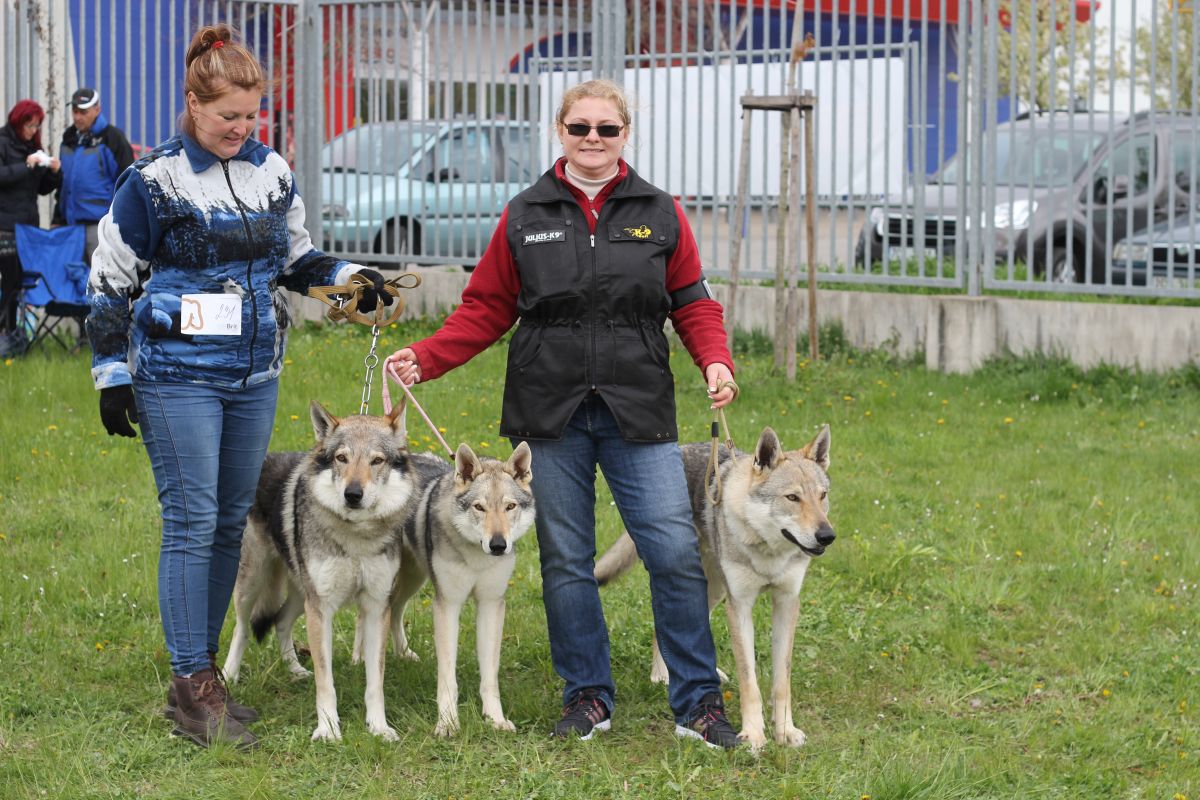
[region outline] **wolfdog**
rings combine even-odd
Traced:
[[[765,745],[763,706],[755,669],[752,610],[758,595],[770,591],[773,601],[772,630],[772,714],[776,742],[793,747],[803,745],[806,735],[793,724],[791,704],[791,662],[801,586],[811,559],[822,555],[836,537],[828,515],[830,431],[826,424],[804,449],[786,452],[771,427],[764,428],[752,454],[721,448],[716,474],[719,484],[705,482],[710,445],[689,443],[681,446],[708,591],[709,611],[724,598],[741,694],[742,727],[739,737],[757,751]],[[629,533],[624,533],[595,565],[595,577],[601,585],[625,572],[638,558]],[[664,684],[668,676],[655,639],[651,680]]]
[[[505,608],[505,591],[515,566],[514,544],[527,532],[534,519],[530,448],[522,441],[506,462],[479,457],[464,443],[457,448],[453,470],[445,464],[443,473],[429,482],[404,532],[403,556],[391,602],[391,627],[395,652],[401,657],[415,660],[417,656],[409,647],[402,620],[406,604],[428,579],[434,587],[433,621],[437,669],[438,736],[452,736],[459,728],[456,668],[460,613],[469,596],[476,598],[476,640],[482,711],[496,729],[512,731],[516,728],[504,716],[499,695],[498,675]]]
[[[401,562],[401,520],[419,495],[421,471],[418,458],[408,454],[402,402],[387,416],[332,416],[314,400],[309,408],[317,443],[309,453],[270,453],[265,460],[245,534],[234,595],[236,625],[223,671],[229,680],[236,680],[251,630],[260,641],[271,626],[275,627],[283,659],[293,675],[310,675],[297,658],[291,631],[298,616],[305,613],[315,676],[317,721],[312,740],[339,740],[341,735],[332,670],[332,623],[336,611],[354,600],[359,607],[366,678],[365,700],[367,729],[389,742],[399,738],[385,719],[382,685],[389,596]]]

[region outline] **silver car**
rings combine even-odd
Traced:
[[[372,122],[349,130],[328,143],[322,150],[322,222],[326,250],[338,255],[372,254],[371,263],[397,265],[416,259],[423,263],[467,263],[483,253],[508,199],[532,183],[530,125],[521,122],[499,120],[407,121]]]
[[[1061,283],[1105,283],[1109,277],[1111,243],[1152,225],[1189,206],[1196,169],[1197,119],[1184,115],[1140,113],[1128,118],[1060,112],[1023,118],[996,126],[996,159],[983,170],[984,198],[994,198],[994,204],[978,222],[988,231],[996,262],[1029,263],[1033,275]],[[925,203],[919,212],[913,189],[902,196],[889,197],[883,206],[873,209],[860,235],[855,257],[858,264],[938,257],[953,258],[961,199],[958,194],[960,159],[953,158],[921,188]],[[970,189],[974,177],[967,173],[964,183]]]

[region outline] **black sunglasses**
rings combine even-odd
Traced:
[[[614,138],[619,136],[624,126],[613,124],[605,124],[594,126],[581,123],[571,123],[565,125],[566,131],[571,135],[577,137],[585,137],[589,135],[590,131],[594,129],[600,137],[607,138]]]

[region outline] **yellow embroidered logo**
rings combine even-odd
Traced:
[[[623,228],[624,232],[637,239],[648,239],[652,232],[645,224],[635,228]]]

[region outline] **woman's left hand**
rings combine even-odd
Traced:
[[[708,386],[707,391],[712,402],[711,409],[717,409],[729,405],[737,397],[737,389],[733,379],[732,373],[728,366],[722,363],[711,363],[705,369],[705,374]]]

